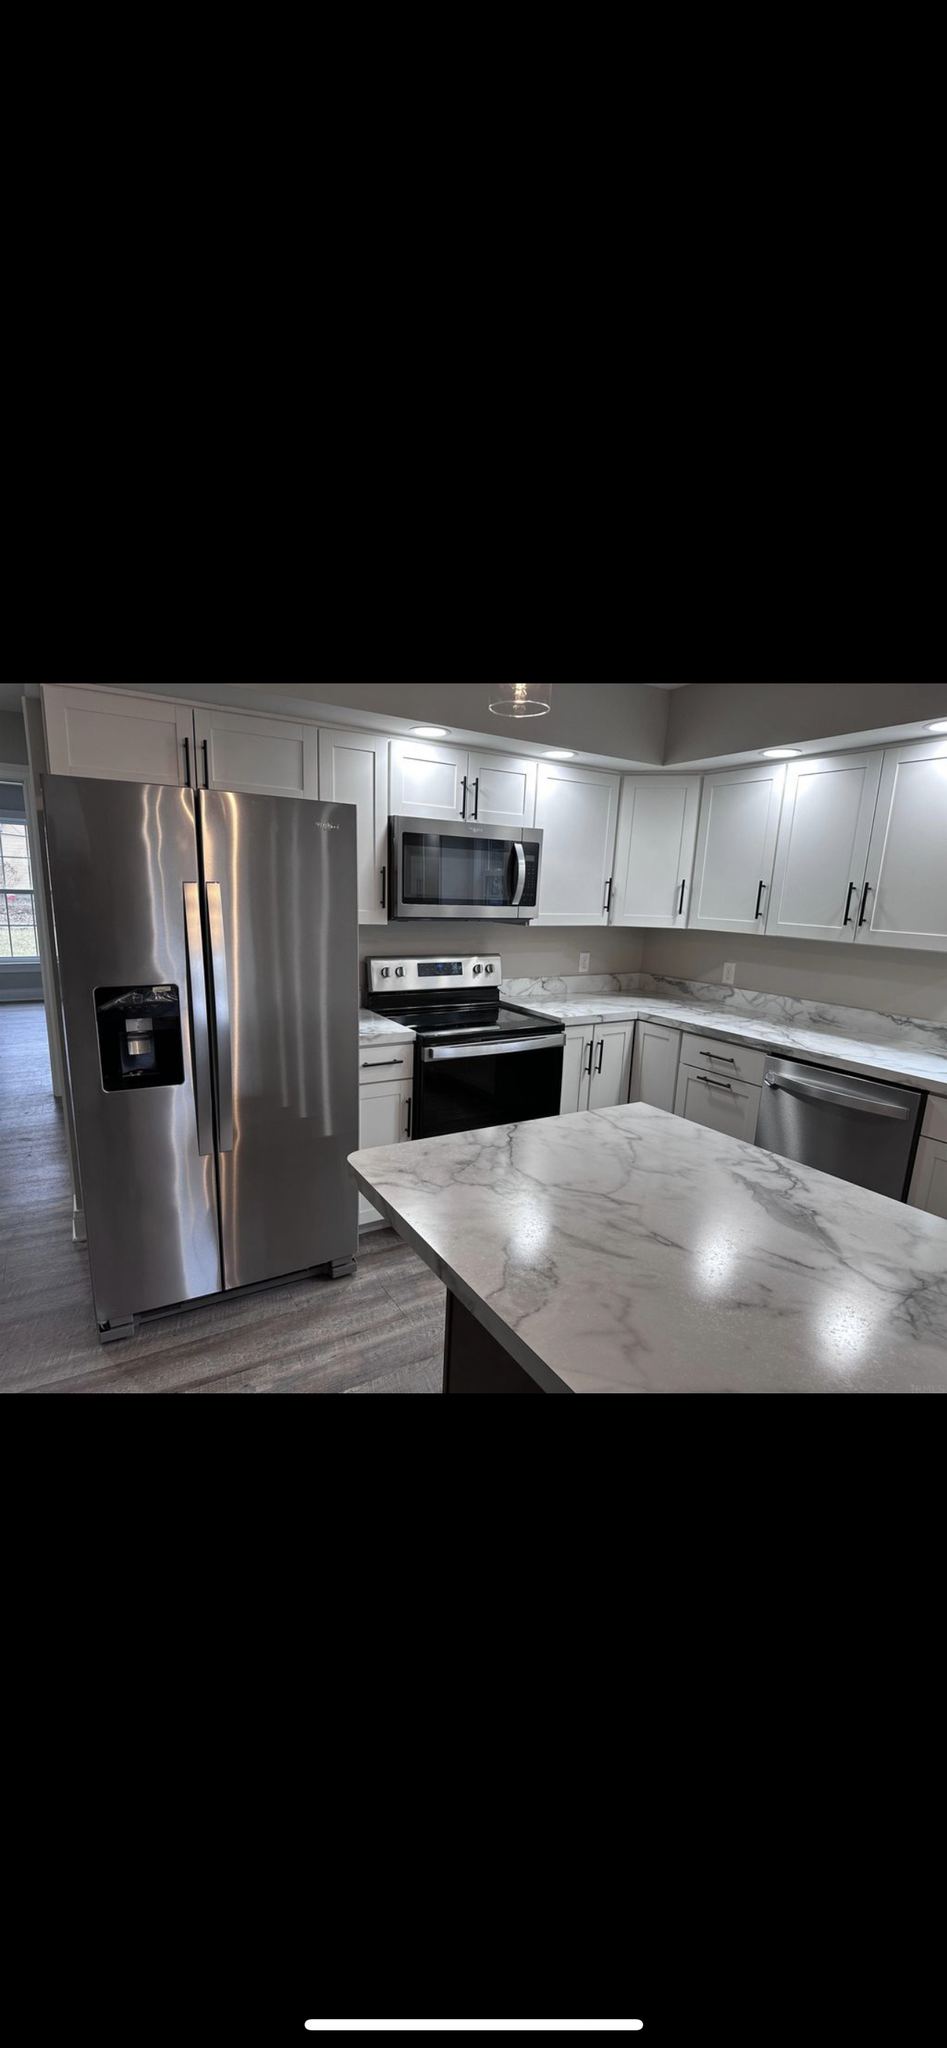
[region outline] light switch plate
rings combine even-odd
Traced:
[[[736,963],[726,963],[723,969],[723,984],[731,987],[735,985]]]
[[[579,972],[586,975],[590,970],[590,953],[580,953],[579,962]]]

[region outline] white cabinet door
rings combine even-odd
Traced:
[[[595,1026],[567,1028],[564,1056],[561,1115],[574,1114],[589,1107],[589,1071],[594,1044]]]
[[[927,950],[947,950],[947,736],[886,751],[866,875],[867,896],[860,910],[859,943]]]
[[[681,1031],[639,1019],[636,1029],[630,1096],[631,1102],[640,1101],[673,1114],[675,1106],[681,1043]]]
[[[615,925],[656,929],[683,927],[687,920],[688,898],[693,880],[701,786],[701,777],[625,776],[622,785],[611,921]]]
[[[410,1078],[370,1081],[360,1087],[360,1150],[399,1144],[410,1139],[413,1090],[413,1047],[403,1048],[406,1057],[411,1063]],[[363,1228],[384,1220],[360,1192],[359,1207],[359,1227]]]
[[[472,821],[511,828],[532,829],[535,820],[538,761],[502,754],[471,753],[467,768],[468,784],[467,817]]]
[[[215,709],[197,709],[195,718],[200,786],[215,790],[316,799],[318,792],[318,734],[316,726]]]
[[[388,740],[355,731],[321,729],[319,733],[319,799],[354,804],[357,810],[359,925],[364,926],[388,924]]]
[[[857,927],[870,841],[884,757],[880,751],[800,760],[789,765],[766,926],[767,935],[853,942]]]
[[[632,1057],[635,1029],[634,1022],[629,1022],[610,1025],[598,1025],[596,1029],[590,1084],[589,1107],[593,1110],[623,1105],[628,1102],[631,1077]]]
[[[921,1138],[909,1199],[910,1205],[947,1220],[947,1143],[927,1138]]]
[[[566,763],[540,763],[538,778],[536,826],[544,831],[539,914],[533,923],[564,926],[607,925],[613,878],[620,777]]]
[[[194,781],[194,735],[192,707],[171,700],[74,686],[44,684],[42,689],[50,773],[75,776],[178,785]]]
[[[786,777],[786,767],[762,762],[759,767],[741,768],[704,777],[695,878],[689,920],[690,928],[730,931],[758,935],[764,932],[768,891],[772,881],[780,813]]]
[[[390,812],[393,817],[404,816],[458,821],[464,818],[468,771],[468,750],[439,743],[407,739],[392,741],[390,751]]]
[[[677,1115],[731,1137],[755,1144],[762,1088],[737,1082],[723,1083],[716,1078],[682,1067],[680,1071],[675,1107]]]

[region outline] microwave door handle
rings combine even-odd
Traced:
[[[231,1017],[227,960],[221,889],[219,883],[207,883],[206,888],[217,1056],[219,1139],[221,1152],[229,1153],[234,1150],[234,1097]]]
[[[512,856],[518,863],[518,876],[514,892],[511,899],[511,907],[518,909],[521,905],[525,894],[527,875],[527,864],[524,844],[516,841],[512,849]]]

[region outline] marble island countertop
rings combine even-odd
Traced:
[[[874,1013],[865,1013],[865,1037],[853,1035],[853,1025],[843,1028],[743,1015],[721,1005],[719,1010],[705,1002],[694,1003],[642,993],[601,994],[582,1000],[552,998],[540,1001],[517,999],[517,1006],[532,1013],[562,1021],[564,1025],[635,1020],[663,1023],[770,1051],[786,1054],[877,1079],[923,1087],[930,1092],[947,1095],[947,1052],[911,1042],[894,1031],[875,1042],[878,1024]]]
[[[359,1042],[361,1046],[370,1046],[374,1044],[413,1043],[416,1035],[413,1030],[390,1020],[368,1009],[359,1008]]]
[[[638,1103],[630,1106],[355,1153],[350,1164],[364,1192],[498,1343],[544,1390],[558,1392],[947,1392],[947,1225],[942,1220]]]

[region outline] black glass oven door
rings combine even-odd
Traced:
[[[420,1127],[415,1130],[416,1137],[427,1138],[559,1115],[561,1106],[564,1037],[533,1039],[525,1049],[513,1049],[517,1041],[472,1046],[420,1047]]]

